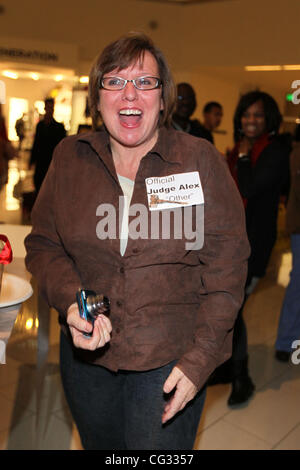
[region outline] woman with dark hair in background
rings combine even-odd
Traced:
[[[239,189],[245,208],[247,232],[251,250],[251,254],[248,263],[248,274],[245,289],[244,304],[240,310],[234,327],[233,344],[233,351],[231,359],[218,368],[208,381],[210,385],[217,383],[232,383],[232,391],[228,401],[229,406],[245,402],[253,395],[255,388],[248,371],[248,351],[246,326],[242,314],[244,305],[248,297],[253,291],[259,279],[265,275],[268,262],[277,237],[277,219],[280,196],[288,177],[288,166],[289,148],[278,135],[282,118],[277,103],[269,94],[258,91],[253,91],[242,96],[235,111],[234,120],[234,137],[236,144],[228,158],[228,162],[231,173]]]

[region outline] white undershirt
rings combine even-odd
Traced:
[[[120,252],[122,257],[126,250],[127,245],[128,241],[128,227],[129,209],[133,192],[134,186],[134,181],[126,177],[124,177],[118,174],[118,179],[124,195],[124,209],[122,223],[121,227],[120,242]]]

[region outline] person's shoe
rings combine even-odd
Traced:
[[[253,383],[251,379],[248,375],[241,375],[234,378],[232,382],[232,391],[230,396],[228,400],[228,405],[231,406],[244,403],[244,402],[248,401],[253,394],[255,389],[255,385]]]
[[[285,362],[289,362],[290,357],[291,353],[287,351],[280,350],[276,350],[275,353],[275,357],[278,361]]]

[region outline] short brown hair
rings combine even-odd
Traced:
[[[153,55],[158,65],[159,74],[162,81],[162,97],[164,105],[159,121],[159,126],[170,125],[171,119],[176,103],[176,88],[167,62],[162,52],[157,48],[149,37],[142,33],[131,32],[125,35],[108,45],[96,59],[90,72],[89,79],[89,105],[94,131],[97,127],[100,114],[98,110],[99,98],[99,89],[101,80],[104,74],[110,72],[115,69],[122,70],[139,60],[143,60],[145,52],[148,51]]]

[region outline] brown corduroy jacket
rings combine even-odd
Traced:
[[[121,257],[118,230],[119,198],[123,195],[113,163],[107,133],[103,131],[68,137],[57,146],[52,162],[32,213],[33,232],[24,240],[27,250],[26,265],[38,281],[41,291],[49,302],[58,312],[64,330],[67,309],[74,302],[77,289],[83,287],[107,295],[111,302],[110,317],[113,329],[110,344],[94,352],[82,353],[87,360],[115,371],[121,369],[142,371],[159,367],[175,359],[178,366],[200,390],[211,372],[231,355],[233,325],[243,299],[249,250],[242,201],[223,158],[210,143],[181,132],[161,128],[156,146],[141,160],[135,182],[131,205],[137,204],[146,209],[148,228],[142,227],[140,238],[129,237],[126,253]],[[146,195],[145,178],[166,176],[185,172],[199,172],[204,195],[204,243],[201,249],[187,249],[185,236],[172,235],[163,239],[161,229],[158,237],[151,235],[151,218]],[[112,207],[116,209],[116,230],[110,225],[113,218],[107,221],[108,239],[98,232],[101,223],[105,227],[105,218]],[[173,211],[178,213],[184,210],[180,205]],[[137,216],[128,220],[137,224]]]

